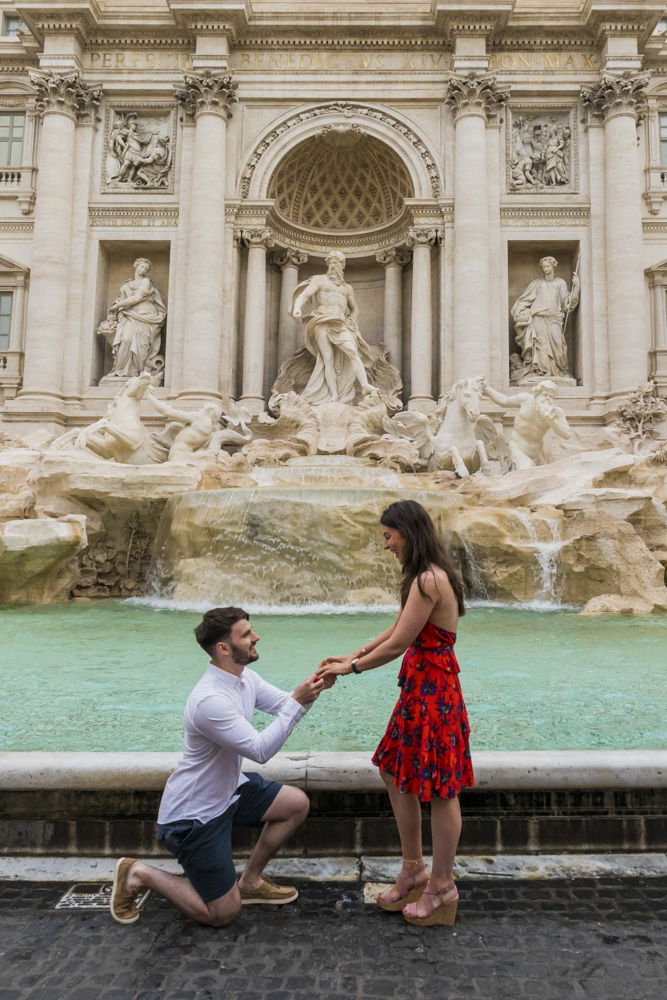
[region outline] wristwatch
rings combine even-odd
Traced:
[[[351,671],[356,674],[361,674],[362,672],[357,666],[358,661],[361,657],[356,657],[351,660],[350,667],[351,665]]]

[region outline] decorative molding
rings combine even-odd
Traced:
[[[591,87],[581,87],[581,95],[584,105],[590,109],[592,114],[607,120],[619,114],[633,115],[638,123],[642,120],[647,108],[646,91],[650,78],[648,73],[637,74],[627,71],[619,76],[603,75],[597,84]]]
[[[194,118],[201,113],[215,113],[226,119],[231,117],[230,105],[237,100],[236,93],[238,86],[230,74],[222,75],[216,74],[209,69],[205,69],[201,74],[186,74],[184,78],[185,84],[184,88],[175,87],[175,96],[184,109],[186,115]]]
[[[452,110],[455,120],[465,115],[480,115],[487,119],[493,118],[498,112],[500,108],[509,98],[510,93],[509,89],[501,89],[496,85],[496,76],[487,74],[477,74],[472,72],[463,76],[451,76],[448,81],[445,102]]]
[[[385,268],[392,265],[396,265],[402,268],[406,266],[411,261],[411,253],[406,247],[396,246],[389,249],[378,252],[375,258],[378,263]]]
[[[135,206],[129,207],[120,205],[112,207],[108,206],[90,205],[89,210],[89,222],[91,227],[100,228],[138,228],[143,227],[158,228],[177,228],[179,220],[179,206]]]
[[[432,247],[437,246],[442,238],[443,234],[441,229],[437,227],[426,227],[411,226],[408,230],[406,236],[406,243],[407,247],[413,250],[415,247],[424,246]]]
[[[102,98],[102,86],[86,86],[81,80],[78,72],[60,73],[31,70],[28,75],[37,92],[35,102],[36,111],[42,116],[49,113],[61,113],[78,120],[90,110],[96,110]]]
[[[33,231],[34,224],[32,220],[28,221],[22,221],[10,220],[6,221],[0,220],[0,232],[13,233],[27,233],[31,234]]]
[[[667,219],[661,220],[643,220],[642,225],[643,232],[647,234],[655,233],[663,236],[667,236]]]
[[[433,196],[438,197],[440,193],[440,178],[438,168],[434,159],[424,142],[406,125],[392,114],[376,108],[349,102],[335,101],[294,114],[272,130],[256,147],[242,175],[241,182],[241,198],[246,199],[249,193],[251,181],[257,165],[264,154],[283,134],[301,123],[321,117],[339,114],[349,120],[356,117],[374,119],[398,131],[411,142],[424,162],[429,176]]]
[[[544,195],[579,193],[579,149],[576,106],[569,104],[544,104],[540,106],[526,103],[519,105],[507,105],[506,148],[506,186],[508,193],[521,195],[532,194]],[[549,134],[561,127],[563,167],[567,172],[567,181],[559,183],[549,183],[544,171],[544,156],[550,140],[559,137]],[[520,131],[523,124],[539,128],[541,133],[547,128],[547,134],[534,141],[531,136],[524,142]]]
[[[391,225],[367,230],[348,233],[341,231],[327,233],[293,226],[285,220],[273,209],[269,211],[267,220],[278,244],[285,247],[296,246],[312,255],[324,255],[334,249],[339,249],[347,256],[368,256],[385,249],[406,244],[408,229],[415,224],[412,211],[406,207],[402,216]]]
[[[272,264],[282,271],[284,267],[288,266],[298,268],[308,262],[308,255],[304,252],[294,247],[287,247],[271,254],[271,260]]]
[[[148,193],[171,194],[174,190],[174,162],[177,124],[175,105],[170,102],[155,103],[126,101],[122,102],[107,103],[105,115],[103,155],[101,169],[101,191],[105,194],[115,194],[144,195]],[[131,128],[133,120],[138,126],[135,151],[128,149],[127,161],[131,161],[122,181],[116,175],[123,170],[123,159],[121,151],[124,141],[123,134]]]
[[[246,246],[250,248],[261,248],[265,250],[271,249],[275,243],[271,229],[267,227],[261,227],[259,228],[245,228],[241,230],[240,235],[241,239]]]
[[[501,225],[508,226],[546,227],[573,226],[580,226],[587,225],[590,220],[590,206],[545,206],[524,205],[520,206],[500,206],[500,217]]]

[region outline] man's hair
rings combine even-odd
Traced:
[[[248,612],[238,607],[231,607],[213,608],[205,613],[201,622],[194,630],[196,641],[210,656],[214,655],[216,644],[220,642],[228,642],[233,625],[238,621],[249,618]]]

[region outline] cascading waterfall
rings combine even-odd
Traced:
[[[556,519],[545,518],[541,520],[549,529],[551,537],[548,541],[540,541],[534,521],[525,513],[515,510],[514,515],[524,528],[528,537],[528,543],[535,551],[535,563],[534,572],[537,589],[535,599],[528,605],[533,607],[546,606],[557,606],[561,604],[562,583],[559,579],[559,553],[564,543],[560,531],[560,521]]]

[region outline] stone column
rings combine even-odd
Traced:
[[[75,162],[75,134],[77,118],[89,108],[98,106],[102,88],[84,86],[77,72],[64,73],[30,71],[30,79],[37,91],[36,108],[42,119],[39,147],[30,288],[26,323],[24,376],[21,397],[30,397],[43,408],[52,408],[61,393],[64,348],[67,325]]]
[[[376,260],[385,268],[384,303],[384,343],[389,349],[389,360],[400,372],[402,368],[403,335],[402,326],[402,273],[404,266],[410,261],[410,254],[405,248],[396,247],[376,253]]]
[[[431,277],[431,248],[438,240],[438,229],[414,227],[408,230],[407,246],[412,249],[413,258],[412,263],[411,341],[410,348],[411,392],[408,408],[429,412],[434,408],[432,393],[432,304]]]
[[[264,411],[264,396],[263,392],[265,347],[266,315],[266,252],[274,245],[269,228],[243,229],[242,234],[243,241],[248,247],[248,262],[246,284],[243,349],[242,404],[252,413],[259,413]]]
[[[455,125],[454,200],[454,311],[453,326],[455,367],[450,379],[490,374],[490,279],[488,237],[488,195],[486,127],[487,119],[508,96],[508,92],[497,90],[494,76],[470,74],[449,79],[447,101],[453,112]]]
[[[305,253],[294,248],[289,247],[272,254],[272,262],[281,270],[281,283],[278,330],[277,368],[297,351],[299,323],[291,316],[290,311],[293,294],[298,282],[298,268],[306,263],[308,258]]]
[[[189,334],[184,345],[182,396],[191,399],[219,398],[219,379],[223,317],[223,284],[225,280],[224,256],[226,127],[237,86],[230,75],[217,75],[206,69],[200,75],[185,75],[185,89],[176,89],[176,96],[187,114],[195,119],[189,240],[186,280],[185,320]]]
[[[648,340],[644,296],[644,278],[640,264],[643,252],[640,176],[637,154],[637,123],[645,108],[645,90],[648,83],[648,75],[624,73],[619,76],[604,75],[596,86],[582,89],[583,102],[603,116],[605,137],[605,234],[607,281],[607,312],[611,392],[615,394],[626,392],[646,380],[648,364]]]

